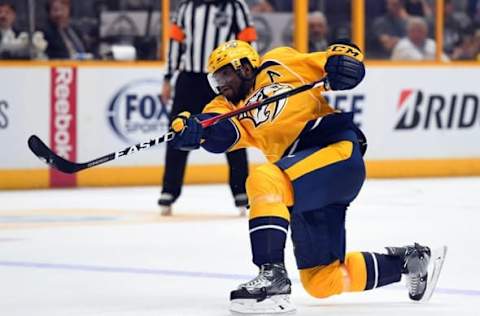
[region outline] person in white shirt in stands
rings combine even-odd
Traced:
[[[436,52],[436,44],[434,40],[428,37],[428,25],[424,18],[420,17],[410,17],[407,22],[407,35],[400,40],[395,46],[392,52],[391,59],[394,60],[435,60]],[[447,59],[446,56],[442,56],[442,59]]]
[[[16,59],[41,58],[45,57],[44,52],[46,48],[46,43],[41,32],[34,32],[32,39],[32,49],[30,52],[29,41],[29,35],[25,32],[20,32],[14,27],[16,19],[16,9],[12,1],[4,1],[0,0],[0,59]]]

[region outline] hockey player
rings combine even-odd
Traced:
[[[288,47],[275,48],[261,58],[249,44],[238,40],[224,43],[211,53],[209,61],[209,76],[212,87],[220,94],[206,106],[203,113],[194,117],[184,112],[172,121],[172,129],[177,133],[173,141],[177,148],[187,151],[201,147],[211,152],[220,153],[246,147],[256,147],[264,153],[268,161],[252,172],[247,181],[247,193],[250,205],[249,224],[253,261],[260,269],[259,276],[231,291],[231,311],[241,313],[285,313],[295,309],[289,299],[291,283],[284,265],[284,251],[287,232],[290,226],[294,252],[303,287],[312,296],[322,298],[345,292],[365,291],[400,281],[402,274],[406,275],[410,299],[418,301],[429,299],[436,284],[446,249],[442,248],[434,257],[429,247],[418,245],[387,248],[387,254],[368,252],[345,252],[345,217],[347,208],[360,191],[365,178],[363,155],[366,149],[366,138],[352,122],[352,113],[342,113],[334,110],[321,95],[325,88],[316,88],[258,108],[204,129],[198,122],[215,115],[223,114],[245,105],[325,77],[331,90],[350,90],[361,82],[365,74],[363,55],[359,48],[348,41],[339,41],[330,45],[326,51],[305,54]]]

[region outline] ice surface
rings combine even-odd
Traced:
[[[228,296],[230,290],[258,273],[250,261],[247,219],[238,217],[226,185],[210,186],[186,186],[171,218],[160,218],[156,204],[160,188],[148,187],[132,188],[19,191],[0,191],[0,315],[208,315],[228,315]],[[362,192],[349,210],[347,224],[349,250],[376,251],[387,245],[402,245],[417,241],[435,246],[448,245],[449,251],[436,293],[428,304],[417,304],[409,301],[406,289],[400,284],[363,293],[346,294],[322,300],[309,297],[299,284],[290,242],[287,246],[287,267],[294,282],[292,297],[297,306],[297,315],[456,315],[478,315],[480,306],[479,244],[480,240],[480,178],[455,178],[420,180],[367,180]]]

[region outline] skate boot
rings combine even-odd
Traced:
[[[237,207],[239,214],[240,217],[244,217],[247,215],[248,203],[248,199],[246,194],[238,194],[234,196],[234,197],[235,206]]]
[[[403,261],[402,274],[405,274],[407,279],[407,286],[411,300],[425,302],[430,299],[436,286],[443,264],[448,247],[444,246],[431,252],[429,247],[420,245],[416,242],[413,246],[397,247],[386,247],[388,254],[401,257]]]
[[[173,196],[172,194],[163,192],[158,200],[158,204],[160,208],[160,212],[162,216],[168,216],[172,215],[172,210]]]
[[[258,276],[252,280],[239,286],[238,289],[231,292],[230,297],[231,304],[230,309],[233,314],[268,314],[287,313],[295,311],[295,307],[290,301],[291,287],[291,283],[283,263],[276,264],[266,264],[262,265]]]

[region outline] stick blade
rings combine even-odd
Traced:
[[[65,173],[73,173],[77,171],[76,164],[69,161],[59,156],[52,151],[39,137],[35,135],[31,135],[28,140],[28,146],[31,151],[40,159],[49,165],[56,169]]]

